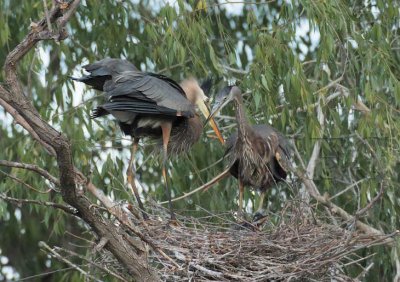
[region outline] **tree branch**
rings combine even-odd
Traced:
[[[148,265],[146,257],[141,256],[137,249],[132,246],[124,237],[126,233],[122,226],[115,226],[111,220],[104,218],[99,211],[91,209],[92,203],[84,197],[76,194],[76,184],[85,181],[85,177],[73,167],[71,145],[67,137],[57,131],[42,118],[24,94],[16,71],[19,61],[41,40],[48,39],[63,40],[66,36],[64,27],[79,5],[80,0],[74,0],[65,5],[65,3],[55,3],[53,8],[49,12],[50,23],[58,23],[57,28],[52,33],[48,30],[46,18],[44,18],[32,28],[25,38],[7,55],[4,67],[6,81],[5,85],[0,87],[0,98],[4,101],[3,105],[10,106],[5,108],[14,118],[18,117],[24,126],[32,136],[36,137],[43,146],[47,148],[51,147],[50,152],[56,156],[59,172],[59,181],[63,200],[78,210],[78,214],[92,229],[101,238],[107,238],[108,242],[105,246],[127,270],[135,281],[160,281],[154,269]]]
[[[53,176],[45,170],[36,165],[31,164],[14,162],[12,161],[0,160],[0,166],[4,166],[11,167],[20,168],[36,172],[37,173],[51,182],[57,186],[60,186],[60,182],[57,178]]]
[[[85,257],[73,251],[58,247],[54,247],[55,250],[59,250],[64,252],[70,255],[77,257],[82,260],[87,262],[92,265],[96,267],[110,275],[122,281],[128,282],[127,281],[127,280],[121,276],[109,269],[107,267],[93,261],[92,261]]]
[[[4,194],[0,194],[0,198],[4,200],[5,201],[15,203],[19,205],[25,205],[30,204],[46,206],[55,208],[60,209],[69,214],[76,215],[77,215],[77,210],[70,206],[59,204],[58,203],[41,201],[25,199],[21,199],[9,197]]]
[[[381,236],[385,236],[385,234],[379,230],[376,229],[358,220],[354,217],[338,206],[334,204],[330,201],[328,197],[322,196],[314,191],[318,191],[318,190],[313,180],[309,179],[303,174],[297,171],[295,171],[296,176],[300,179],[305,186],[307,190],[313,198],[325,206],[329,208],[332,213],[339,215],[343,219],[347,221],[354,221],[357,227],[364,232],[371,235],[380,237]],[[394,242],[393,238],[388,238],[385,242],[390,244]]]
[[[23,185],[29,189],[36,192],[41,194],[45,194],[49,193],[52,189],[51,188],[45,191],[42,191],[35,188],[31,185],[26,183],[20,179],[3,171],[0,170],[0,174],[1,173],[12,179],[17,182]]]
[[[197,188],[181,196],[175,198],[170,201],[173,202],[174,202],[188,197],[200,191],[202,191],[204,192],[211,188],[214,184],[219,182],[221,180],[230,175],[229,170],[231,168],[228,168],[208,182]],[[159,204],[166,204],[169,202],[167,201],[164,201]]]
[[[86,277],[88,277],[94,281],[103,282],[85,271],[77,265],[70,261],[65,258],[48,246],[45,242],[41,241],[38,246],[44,249],[58,259],[63,262],[70,266],[74,269],[78,271]]]

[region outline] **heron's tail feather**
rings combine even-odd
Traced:
[[[97,108],[93,110],[91,115],[90,116],[91,119],[94,119],[98,117],[108,115],[109,113],[108,111],[101,107],[97,107]]]

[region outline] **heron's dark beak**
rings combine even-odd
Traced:
[[[221,143],[224,144],[224,142],[225,142],[219,129],[217,125],[212,117],[210,117],[210,113],[208,108],[205,103],[202,99],[200,99],[197,101],[197,105],[202,113],[207,119],[206,123],[210,123],[211,126]]]

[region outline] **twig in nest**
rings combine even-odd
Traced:
[[[373,246],[383,244],[390,238],[398,236],[398,231],[378,237],[355,232],[350,233],[346,230],[334,225],[325,224],[327,218],[319,216],[318,223],[302,222],[302,214],[298,201],[288,202],[280,215],[279,224],[268,228],[269,231],[255,232],[243,229],[237,229],[228,219],[218,215],[202,219],[196,218],[185,218],[185,226],[175,229],[154,229],[151,234],[154,240],[158,242],[158,247],[164,251],[170,258],[180,262],[182,268],[189,271],[182,271],[169,268],[170,260],[157,253],[151,253],[151,257],[162,269],[162,278],[166,280],[187,280],[206,281],[210,280],[227,281],[233,280],[264,281],[268,280],[289,281],[291,278],[324,281],[337,275],[331,271],[333,266],[343,269],[348,265],[356,265],[366,257],[354,256],[356,251]],[[346,281],[352,279],[343,274],[341,275]],[[231,228],[225,229],[220,226],[227,224]],[[157,211],[157,207],[153,207],[152,212]],[[166,212],[159,208],[159,212]]]

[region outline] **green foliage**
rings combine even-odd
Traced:
[[[250,120],[255,123],[269,123],[293,139],[304,161],[308,163],[316,140],[321,140],[322,146],[314,178],[321,192],[333,196],[355,182],[360,183],[332,200],[351,214],[363,207],[378,193],[381,181],[385,182],[385,194],[362,220],[386,232],[400,228],[399,156],[400,116],[400,76],[399,3],[395,1],[356,1],[350,6],[347,1],[265,1],[226,5],[213,1],[177,1],[176,5],[159,6],[158,1],[83,1],[68,26],[70,37],[59,44],[52,41],[42,42],[24,58],[19,68],[20,78],[39,113],[57,129],[65,133],[71,139],[75,165],[90,177],[97,186],[119,201],[133,201],[123,182],[130,150],[129,139],[122,134],[112,119],[90,120],[90,110],[102,101],[102,96],[86,88],[82,93],[80,86],[67,78],[71,75],[78,76],[82,65],[106,57],[124,57],[143,70],[161,72],[179,81],[191,75],[201,79],[211,76],[217,79],[214,92],[229,82],[236,81],[244,91],[249,92],[245,99]],[[67,245],[70,238],[65,232],[79,234],[88,228],[73,218],[53,209],[35,206],[21,207],[0,201],[0,253],[10,258],[10,264],[23,277],[45,272],[47,258],[36,246],[43,239],[51,245]],[[223,155],[223,149],[215,139],[207,139],[205,134],[188,155],[171,161],[170,178],[174,195],[181,195],[205,183],[224,169],[224,163],[219,161]],[[37,164],[57,177],[56,161],[18,125],[12,124],[9,115],[4,118],[4,110],[0,108],[0,147],[0,159]],[[36,21],[44,15],[43,1],[0,1],[0,65],[4,64],[5,57],[29,31],[30,19]],[[176,209],[186,214],[200,216],[206,210],[216,213],[237,209],[237,181],[230,177],[205,193],[199,193],[175,204]],[[12,197],[61,202],[61,196],[56,193],[40,194],[6,176],[11,175],[43,192],[50,185],[36,174],[20,169],[0,167],[0,192]],[[152,152],[151,146],[142,146],[138,154],[139,178],[144,187],[143,197],[165,200],[159,160]],[[368,272],[367,281],[390,280],[395,276],[394,249],[377,248],[363,252],[377,252],[374,256],[360,263],[365,266],[374,261],[374,271]],[[297,192],[287,185],[281,185],[269,194],[268,209],[275,211],[281,209],[283,197],[278,190],[288,197]],[[76,272],[52,273],[53,281],[78,279]],[[320,102],[326,123],[322,131],[315,108]],[[220,119],[220,126],[229,128],[223,133],[227,136],[234,127],[231,120]],[[254,207],[254,193],[246,191],[245,202]],[[51,269],[66,267],[51,258]],[[358,110],[360,101],[369,109],[369,113]],[[76,248],[76,252],[86,255],[87,248]],[[15,216],[16,210],[23,214],[19,221]],[[341,94],[329,101],[328,97],[336,93]],[[232,110],[226,110],[225,115],[233,115]]]

